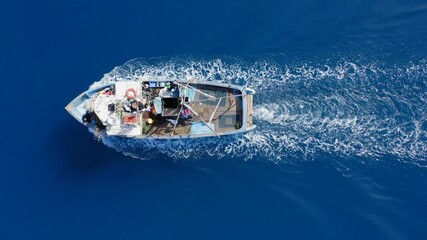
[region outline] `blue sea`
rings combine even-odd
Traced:
[[[2,115],[0,177],[0,239],[331,239],[427,239],[427,2],[423,0],[324,0],[172,1],[168,0],[152,1],[44,1],[9,1],[0,3]],[[135,79],[198,79],[239,84],[255,89],[254,109],[256,129],[245,134],[227,137],[178,141],[139,141],[104,136],[98,139],[65,111],[64,107],[81,92],[103,83]]]

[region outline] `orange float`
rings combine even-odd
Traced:
[[[136,90],[133,88],[129,88],[128,90],[127,88],[126,95],[128,99],[134,99],[136,95]]]

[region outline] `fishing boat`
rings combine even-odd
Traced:
[[[253,122],[253,98],[255,90],[245,87],[226,83],[199,81],[195,80],[187,81],[161,80],[153,80],[151,81],[119,81],[101,86],[95,89],[90,89],[82,93],[74,99],[66,106],[66,110],[78,121],[92,130],[112,136],[142,139],[148,138],[161,139],[171,139],[209,137],[218,137],[226,135],[242,133],[252,130],[256,127]]]

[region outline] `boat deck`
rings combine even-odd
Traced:
[[[194,92],[193,97],[188,105],[204,120],[202,120],[196,115],[194,113],[192,119],[185,121],[179,121],[174,131],[173,131],[176,119],[175,116],[161,121],[155,121],[147,133],[147,135],[152,136],[190,135],[207,134],[214,134],[203,122],[207,123],[213,130],[219,134],[237,130],[242,126],[243,114],[243,96],[238,96],[234,97],[234,95],[239,95],[242,93],[239,91],[233,95],[233,90],[228,88],[204,85],[200,85],[196,87],[205,93],[220,99],[213,99],[199,92]]]

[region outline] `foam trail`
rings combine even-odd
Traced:
[[[103,143],[133,157],[149,159],[151,151],[175,158],[202,157],[207,155],[217,157],[235,156],[247,160],[256,157],[266,158],[277,163],[286,159],[313,159],[320,154],[325,153],[349,157],[363,157],[375,159],[390,156],[425,166],[427,152],[427,63],[424,59],[414,62],[387,64],[380,61],[354,60],[344,59],[319,61],[314,64],[293,62],[275,57],[255,60],[226,57],[217,58],[174,57],[170,58],[134,59],[106,74],[100,81],[93,84],[91,88],[115,81],[139,79],[143,80],[156,79],[195,79],[226,82],[248,86],[258,91],[255,100],[255,119],[258,129],[243,135],[231,136],[219,139],[213,138],[201,141],[196,139],[168,141],[136,140],[103,136]]]

